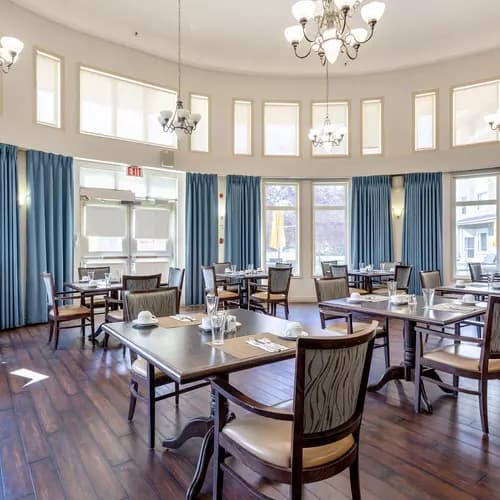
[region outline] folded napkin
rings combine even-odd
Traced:
[[[170,317],[179,321],[190,322],[197,321],[193,317],[188,315],[182,314],[171,315]]]
[[[279,352],[284,351],[289,349],[289,347],[284,345],[275,343],[266,338],[262,338],[258,339],[254,338],[246,341],[248,344],[266,351],[269,352]]]

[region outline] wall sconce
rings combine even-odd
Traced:
[[[403,212],[403,208],[401,207],[393,207],[393,213],[395,216],[395,217],[399,219],[401,216]]]

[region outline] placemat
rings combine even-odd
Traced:
[[[202,318],[206,315],[203,313],[190,313],[186,315],[194,318],[194,321],[183,321],[170,316],[157,318],[159,319],[159,325],[165,328],[173,328],[185,326],[196,326],[201,324]]]
[[[449,303],[441,303],[439,304],[433,305],[428,308],[430,310],[444,311],[455,312],[465,313],[470,312],[479,311],[483,312],[483,310],[486,304],[479,306],[471,306]]]
[[[239,359],[245,359],[255,357],[259,357],[267,355],[273,355],[277,353],[271,353],[259,348],[246,343],[246,341],[252,338],[256,338],[257,339],[266,337],[271,341],[281,345],[287,346],[291,349],[295,350],[296,346],[296,341],[286,341],[275,335],[270,333],[262,333],[258,334],[254,334],[225,340],[224,344],[215,345],[210,342],[207,344]]]

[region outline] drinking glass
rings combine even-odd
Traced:
[[[231,272],[234,273],[237,271],[237,266],[234,264],[232,264],[231,267]]]
[[[106,286],[109,286],[110,284],[111,277],[111,273],[104,273],[105,281]]]
[[[417,298],[415,294],[410,294],[408,297],[408,304],[411,306],[416,306],[417,304]]]
[[[93,271],[88,271],[89,280],[91,281],[95,280],[94,279],[95,272]]]
[[[397,281],[393,280],[387,282],[388,296],[391,297],[397,294]]]
[[[423,288],[422,290],[424,299],[425,307],[426,308],[432,307],[434,299],[435,289],[431,288]]]
[[[247,269],[249,272],[253,272],[254,267],[253,264],[248,264]]]
[[[364,262],[360,262],[359,265],[359,270],[362,271],[365,267],[365,266]]]
[[[208,294],[206,297],[206,303],[207,313],[210,318],[218,309],[219,298],[216,296],[212,294]]]
[[[493,273],[489,273],[487,278],[488,282],[488,288],[491,288],[494,278],[494,277]]]
[[[219,311],[214,313],[211,317],[212,337],[212,344],[216,345],[220,345],[224,343],[224,335],[226,323],[226,311]]]

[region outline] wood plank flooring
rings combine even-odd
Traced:
[[[21,499],[182,499],[192,476],[201,440],[192,440],[178,451],[164,451],[159,443],[152,453],[146,446],[147,426],[145,406],[139,402],[134,422],[127,422],[128,394],[128,357],[124,358],[120,348],[92,351],[89,343],[81,350],[78,330],[68,330],[62,334],[59,351],[55,352],[47,345],[47,326],[41,325],[0,333],[0,500]],[[449,499],[500,498],[500,386],[496,381],[490,383],[489,413],[491,434],[485,438],[481,432],[477,397],[462,395],[456,400],[429,386],[428,391],[434,406],[433,415],[414,415],[412,407],[412,388],[409,384],[392,382],[380,393],[368,395],[362,428],[360,463],[363,499],[408,499],[437,498]],[[245,392],[264,403],[271,404],[292,398],[294,367],[292,360],[236,374],[230,380]],[[209,388],[204,388],[182,396],[177,410],[170,399],[157,404],[157,442],[176,433],[190,417],[208,414]],[[332,479],[306,486],[305,499],[350,499],[349,474],[342,474]],[[239,464],[237,468],[264,493],[278,499],[288,499],[288,487],[261,478]],[[291,319],[301,321],[312,334],[320,328],[316,306],[291,304]],[[402,358],[401,324],[396,321],[391,324],[391,352],[394,363]],[[25,387],[26,380],[9,373],[20,368],[28,368],[50,376],[47,380]],[[382,350],[376,350],[371,373],[372,381],[381,374],[384,366]],[[225,492],[226,498],[249,499],[246,493],[227,481]],[[202,496],[210,499],[211,479],[207,477]]]

